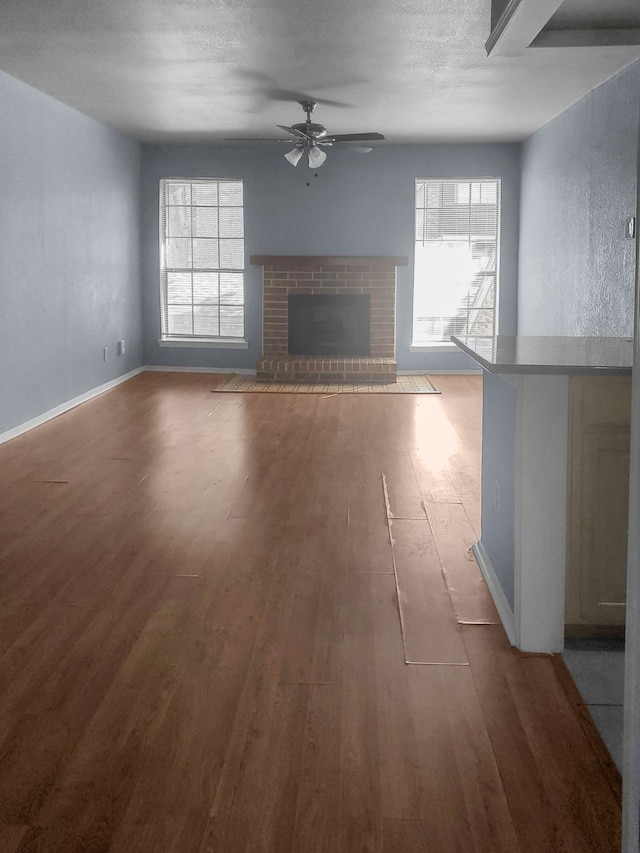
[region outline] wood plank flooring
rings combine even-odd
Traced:
[[[510,648],[469,548],[479,534],[481,387],[478,377],[438,376],[442,396],[217,394],[215,375],[147,373],[0,447],[0,849],[4,853],[510,853],[609,853],[620,846],[620,779],[558,657],[522,655]],[[394,559],[413,654],[423,665],[407,665],[399,616]]]

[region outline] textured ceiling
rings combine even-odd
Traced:
[[[0,22],[0,69],[72,106],[145,142],[220,142],[226,137],[278,136],[275,124],[289,125],[305,118],[295,100],[309,95],[321,103],[313,118],[329,127],[330,132],[381,131],[390,142],[518,140],[526,136],[639,56],[640,47],[530,48],[513,55],[487,57],[485,43],[490,34],[491,0],[173,0],[2,0]],[[610,10],[612,26],[635,24],[637,0],[566,0],[557,11],[559,27],[570,27],[574,18],[603,26],[602,6]]]

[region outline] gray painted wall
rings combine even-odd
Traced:
[[[0,72],[0,303],[0,434],[141,365],[141,312],[139,254],[139,203],[140,145]],[[126,355],[116,357],[116,339],[126,340]],[[104,364],[103,346],[110,347],[111,360]]]
[[[483,441],[481,490],[482,496],[482,530],[481,541],[512,610],[514,609],[515,550],[515,481],[516,389],[505,378],[483,371],[483,435],[488,439]]]
[[[640,97],[640,62],[635,63],[588,95],[528,139],[523,147],[521,201],[518,306],[518,328],[519,334],[613,336],[633,333],[634,241],[625,237],[625,218],[635,214],[638,108]]]
[[[407,255],[413,264],[415,177],[501,177],[503,193],[500,326],[503,333],[515,332],[517,255],[519,204],[519,145],[485,145],[381,146],[363,157],[344,150],[330,151],[327,161],[316,173],[301,163],[296,169],[283,160],[284,146],[143,147],[142,210],[144,361],[150,365],[254,368],[261,351],[261,269],[247,265],[250,254]],[[160,331],[158,244],[158,185],[161,177],[242,177],[245,190],[246,306],[248,350],[162,348],[157,345]],[[411,353],[413,265],[398,270],[397,331],[397,358],[400,369],[475,369],[476,365],[460,352],[437,354]]]

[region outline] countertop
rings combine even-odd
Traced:
[[[493,337],[451,337],[452,341],[486,370],[498,374],[594,374],[627,375],[631,373],[633,358],[633,339],[628,337],[569,337],[547,336],[511,336],[500,335]]]

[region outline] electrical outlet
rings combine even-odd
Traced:
[[[118,355],[123,355],[125,352],[125,341],[123,340],[118,340],[117,345],[117,349]]]
[[[109,348],[104,346],[103,351],[104,362],[107,362],[108,360]]]

